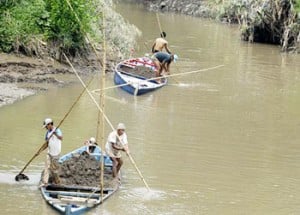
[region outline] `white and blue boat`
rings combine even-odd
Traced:
[[[116,65],[114,73],[114,81],[116,85],[120,85],[121,88],[127,92],[135,96],[144,94],[160,88],[167,84],[167,79],[163,77],[158,79],[156,76],[156,68],[153,62],[150,58],[146,57],[142,57],[138,58],[133,58],[123,61]]]
[[[85,186],[75,185],[63,185],[48,184],[47,186],[41,187],[41,191],[42,195],[48,204],[58,211],[61,214],[72,215],[77,214],[81,214],[94,207],[100,204],[107,199],[116,192],[119,186],[119,181],[114,181],[112,180],[108,187],[104,186],[102,193],[100,186],[96,187]],[[79,156],[86,151],[87,147],[88,146],[84,146],[62,156],[58,161],[62,164],[75,156]],[[108,178],[112,178],[112,176],[106,177],[106,174],[112,174],[112,162],[108,156],[104,155],[104,177]],[[92,156],[98,161],[100,166],[101,154],[101,149],[97,146],[95,146],[94,152],[89,154]]]

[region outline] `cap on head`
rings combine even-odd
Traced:
[[[43,128],[45,128],[49,123],[53,123],[53,120],[50,118],[46,118],[43,123]]]
[[[123,123],[119,123],[117,127],[117,130],[125,130],[126,128],[124,124]]]
[[[174,54],[173,57],[173,61],[175,62],[179,59],[178,55]]]
[[[165,38],[166,37],[166,33],[163,31],[164,32],[160,32],[162,33],[160,34],[162,38]]]
[[[89,140],[89,144],[93,144],[92,145],[96,144],[96,139],[93,137],[92,136]]]

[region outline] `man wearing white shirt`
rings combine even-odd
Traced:
[[[123,161],[121,157],[121,151],[123,151],[127,153],[129,153],[128,143],[127,138],[127,136],[125,132],[125,126],[123,123],[119,123],[117,127],[117,130],[111,132],[108,137],[106,145],[106,152],[110,157],[113,163],[113,177],[116,178],[123,163]]]
[[[45,167],[43,175],[41,187],[42,186],[48,185],[49,175],[50,172],[53,177],[53,181],[55,184],[59,184],[60,180],[58,174],[59,165],[58,162],[59,156],[61,152],[61,142],[63,138],[62,133],[60,129],[55,127],[53,123],[53,120],[49,118],[45,118],[43,125],[43,128],[46,128],[47,130],[45,137],[46,142],[48,143],[44,145],[44,146],[40,151],[40,152],[47,148],[48,148],[47,158],[46,160]]]

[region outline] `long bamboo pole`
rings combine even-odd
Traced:
[[[161,34],[163,33],[160,21],[159,16],[158,12],[157,14],[156,12],[156,16],[158,24]],[[172,77],[172,78],[177,84],[181,84],[180,83],[176,78]],[[174,65],[178,73],[178,69],[176,65],[176,64]]]
[[[93,51],[94,51],[99,62],[101,66],[103,66],[103,62],[101,61],[100,56],[99,56],[97,51],[96,50],[94,43],[92,43],[90,38],[88,34],[84,31],[83,32],[85,35],[87,40],[92,47]],[[67,3],[69,7],[75,16],[75,17],[77,20],[81,28],[83,29],[82,26],[82,24],[77,14],[74,10],[69,0],[65,0]]]
[[[88,89],[86,89],[89,95],[92,99],[96,105],[98,109],[102,112],[103,116],[112,129],[114,130],[114,128],[107,117],[104,113],[103,111],[97,103],[91,93]],[[82,85],[86,88],[85,84],[84,83],[69,60],[65,54],[63,52],[63,54],[76,75],[79,79]],[[90,43],[102,67],[103,67],[103,62],[101,62],[101,61],[94,45],[91,41],[87,33],[86,36],[87,39]],[[74,14],[77,20],[81,27],[83,27],[82,26],[81,22],[73,8],[70,3],[69,0],[65,0]],[[131,162],[134,166],[139,174],[148,190],[150,189],[144,178],[138,168],[135,163]],[[127,154],[132,162],[133,159],[129,153],[127,153]],[[120,140],[119,136],[118,137]]]
[[[203,69],[197,70],[181,73],[169,75],[162,76],[165,78],[176,76],[186,75],[191,74],[202,72],[219,68],[225,66],[223,65],[220,65],[216,66]],[[104,88],[103,90],[113,89],[116,88],[133,84],[138,84],[142,82],[154,80],[160,79],[163,77],[156,77],[148,79],[147,79],[135,82],[130,82],[118,85],[116,85]],[[94,92],[101,91],[98,89],[94,90],[92,91]]]
[[[31,162],[43,151],[46,146],[47,142],[46,140],[41,147],[38,150],[27,163],[24,167],[15,178],[17,182],[18,180],[19,182],[18,177],[19,175],[23,175],[22,174]],[[71,112],[77,103],[84,93],[85,91],[85,89],[83,89],[79,96],[77,98],[72,105],[68,111],[60,122],[56,127],[56,129],[58,129]],[[49,140],[52,136],[55,133],[53,132],[48,139]],[[88,86],[91,83],[92,79],[88,82]]]
[[[103,203],[104,177],[104,147],[105,149],[104,142],[104,137],[105,127],[104,122],[105,102],[105,92],[103,91],[101,92],[100,93],[100,106],[102,107],[102,111],[99,111],[100,115],[101,135],[101,149],[102,147],[101,154],[101,178],[100,182],[101,192],[101,200]],[[105,87],[106,73],[105,74],[106,68],[106,33],[105,6],[103,5],[102,19],[103,23],[103,59],[102,57],[103,62],[101,80],[101,89],[104,89]]]
[[[88,94],[96,106],[98,110],[102,112],[105,120],[111,128],[113,130],[115,130],[112,124],[108,118],[106,114],[105,115],[102,109],[99,105],[98,103],[93,96],[89,89],[88,90],[85,84],[82,80],[78,73],[73,66],[67,56],[66,56],[64,52],[63,54],[67,61],[70,66],[77,77],[84,88],[86,88],[86,90]],[[148,190],[150,190],[150,189],[148,185],[143,176],[138,168],[131,155],[127,151],[127,156],[129,157],[131,162],[134,166],[137,172]],[[119,136],[118,137],[121,142],[122,142]]]
[[[162,35],[163,32],[160,21],[158,12],[157,11],[156,16],[157,20],[160,32]]]

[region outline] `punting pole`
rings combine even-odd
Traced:
[[[100,138],[101,142],[101,149],[102,147],[101,154],[101,175],[100,179],[101,195],[101,201],[103,202],[104,179],[104,151],[105,147],[104,142],[105,141],[104,137],[105,129],[104,120],[105,100],[105,92],[103,91],[101,92],[100,93],[100,105],[102,109],[102,113],[100,110],[98,113],[98,126],[100,126],[101,132]],[[102,19],[103,29],[103,44],[102,42],[103,48],[103,54],[102,63],[103,61],[102,70],[101,80],[100,83],[101,89],[105,89],[105,83],[106,75],[105,70],[106,72],[106,29],[105,10],[105,6],[103,5]]]
[[[106,114],[105,115],[102,109],[97,102],[90,91],[85,84],[78,74],[78,73],[73,66],[67,56],[66,56],[64,52],[63,54],[67,61],[70,66],[82,85],[86,90],[88,94],[92,100],[95,104],[98,110],[101,111],[106,122],[108,123],[112,130],[115,130],[112,124],[108,118]],[[131,162],[134,166],[137,172],[141,178],[143,182],[148,190],[149,191],[150,189],[147,183],[141,173],[134,161],[130,153],[126,153],[130,159]],[[122,142],[122,141],[118,135],[119,140]]]
[[[211,67],[203,69],[191,71],[182,73],[168,75],[162,76],[165,78],[176,76],[178,76],[192,74],[206,71],[215,69],[225,66],[223,65],[219,65],[217,66]],[[133,84],[133,82],[128,82],[128,83],[117,85],[111,86],[104,89],[103,90],[113,89],[116,88],[128,85]],[[160,79],[163,77],[156,77],[152,78],[139,81],[141,82],[147,81]],[[94,90],[94,92],[96,92],[100,90],[98,89],[99,90]],[[139,82],[134,82],[137,83]]]
[[[113,130],[115,130],[108,118],[104,113],[103,111],[97,103],[91,93],[87,88],[86,86],[71,63],[65,54],[63,52],[63,54],[68,62],[81,83],[87,91],[89,95],[92,99],[94,103],[95,103],[97,107],[102,113],[104,118]],[[129,153],[127,153],[132,163],[136,169],[143,181],[146,187],[147,187],[149,191],[150,189],[148,185],[141,174],[141,173],[135,164],[135,163],[132,162],[133,160]],[[91,41],[88,35],[86,33],[86,37],[92,46],[93,49],[103,69],[104,66],[99,57],[95,47],[93,43]],[[82,25],[76,13],[72,7],[69,1],[70,0],[65,0],[74,14],[79,24]],[[119,140],[121,141],[119,137],[118,135]],[[105,70],[104,71],[105,73]]]
[[[22,173],[24,172],[24,171],[28,166],[34,159],[35,158],[47,147],[47,141],[44,142],[44,143],[33,156],[27,163],[24,167],[15,178],[16,181],[25,180],[29,180],[29,177]],[[85,92],[85,88],[84,88],[78,97],[72,105],[69,110],[65,115],[56,128],[56,129],[59,128],[70,113],[81,97],[84,93]],[[53,132],[48,139],[49,140],[52,136],[55,133]],[[90,82],[91,84],[92,79],[88,82],[88,86],[89,86]]]

